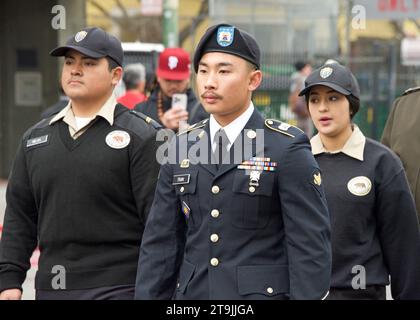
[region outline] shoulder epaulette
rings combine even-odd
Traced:
[[[265,126],[272,130],[293,138],[297,135],[296,134],[302,133],[304,132],[300,129],[296,127],[285,122],[280,121],[275,119],[269,119],[265,120]]]
[[[420,86],[416,87],[415,87],[407,89],[402,95],[403,96],[408,95],[408,94],[416,92],[420,90]]]
[[[50,121],[51,117],[50,118],[46,118],[42,119],[37,123],[28,129],[24,132],[23,137],[23,139],[27,139],[31,135],[33,131],[38,129],[42,129],[48,126]]]
[[[41,120],[36,124],[33,126],[33,130],[34,129],[42,128],[48,126],[50,122],[53,117],[54,116],[49,116],[51,117],[45,118]]]
[[[134,110],[130,110],[130,113],[138,117],[139,118],[143,119],[145,122],[149,124],[156,129],[161,129],[162,127],[162,125],[161,125],[156,121],[142,113]]]
[[[178,133],[178,136],[183,134],[186,133],[187,133],[196,129],[202,128],[206,125],[209,120],[210,119],[205,119],[197,123],[190,126],[186,129],[181,132]]]

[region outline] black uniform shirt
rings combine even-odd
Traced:
[[[159,167],[155,159],[156,143],[155,138],[156,130],[122,105],[115,105],[111,97],[87,127],[77,130],[70,109],[64,110],[55,117],[43,120],[24,133],[10,176],[6,195],[7,203],[4,227],[0,248],[0,290],[20,287],[30,266],[29,259],[38,243],[41,251],[36,279],[36,289],[53,290],[54,265],[65,267],[65,289],[83,289],[134,284],[141,236],[152,199]]]
[[[385,285],[389,283],[389,275],[391,275],[391,285],[393,298],[420,298],[420,240],[415,205],[409,189],[403,167],[397,156],[386,147],[364,136],[356,125],[353,133],[341,151],[334,153],[326,153],[318,134],[311,139],[312,150],[323,174],[323,179],[331,220],[331,234],[333,265],[332,270],[331,286],[338,288],[352,288],[352,281],[359,276],[362,266],[366,273],[366,285]]]

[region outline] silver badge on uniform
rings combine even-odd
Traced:
[[[82,41],[86,36],[87,34],[87,32],[83,30],[84,31],[79,31],[75,36],[75,41],[78,42]]]
[[[368,194],[371,190],[372,186],[370,179],[364,176],[360,176],[352,178],[349,182],[348,181],[347,187],[350,192],[354,195],[359,196],[364,196]]]
[[[251,171],[250,174],[250,180],[249,185],[254,187],[258,187],[259,185],[259,183],[261,171]]]
[[[290,124],[286,123],[282,122],[284,123],[282,123],[277,127],[281,130],[286,131],[292,126]]]
[[[114,130],[107,135],[105,140],[108,146],[115,149],[122,149],[129,145],[131,139],[129,134],[125,131],[119,130]]]
[[[320,70],[320,74],[321,78],[325,79],[326,78],[327,78],[332,74],[334,70],[330,67],[325,67]]]

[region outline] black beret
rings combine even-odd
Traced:
[[[218,24],[207,29],[207,30],[201,39],[195,51],[193,63],[195,72],[198,72],[198,66],[202,56],[206,53],[211,52],[220,52],[235,55],[240,57],[255,65],[259,70],[260,66],[260,49],[258,44],[253,36],[246,32],[228,24]]]

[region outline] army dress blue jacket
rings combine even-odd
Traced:
[[[136,283],[136,299],[309,299],[322,299],[327,293],[330,285],[331,257],[329,216],[319,168],[312,154],[308,138],[299,129],[275,120],[264,120],[260,113],[255,110],[240,136],[234,143],[231,149],[249,137],[248,141],[252,146],[252,157],[245,157],[243,163],[215,165],[210,163],[194,163],[189,159],[178,159],[177,163],[162,165],[154,199],[142,240]],[[172,142],[177,149],[182,138],[189,134],[198,134],[197,141],[188,141],[188,151],[197,146],[198,140],[205,139],[210,151],[209,124],[208,119],[193,126],[190,130],[177,136]],[[256,185],[252,185],[252,175],[242,168],[252,168],[259,165],[264,162]],[[256,153],[256,134],[264,134],[263,153]]]

